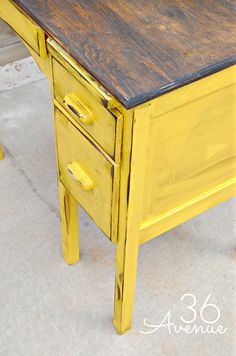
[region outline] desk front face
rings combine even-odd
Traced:
[[[153,101],[151,116],[149,122],[149,133],[148,150],[146,162],[142,220],[141,226],[145,238],[150,234],[158,232],[158,222],[161,230],[164,222],[168,217],[170,224],[179,223],[178,216],[182,211],[183,216],[181,220],[186,220],[191,214],[195,215],[215,204],[214,195],[230,187],[236,178],[236,67],[234,66],[185,87],[181,88]],[[227,198],[226,191],[223,195]],[[152,230],[155,224],[156,230]],[[188,213],[189,208],[193,211]]]

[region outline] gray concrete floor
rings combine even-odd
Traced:
[[[118,336],[112,326],[115,261],[115,248],[82,210],[79,211],[80,225],[81,261],[73,266],[67,266],[62,259],[60,237],[51,104],[49,83],[38,72],[30,58],[16,64],[0,68],[0,138],[5,150],[5,159],[0,162],[0,356],[46,356],[101,355],[224,356],[236,355],[235,334],[235,308],[236,220],[235,199],[230,200],[144,245],[140,249],[133,329],[123,336]],[[170,309],[171,320],[176,326],[185,325],[180,318],[191,319],[194,314],[186,307],[194,302],[190,296],[181,301],[181,297],[187,293],[193,294],[196,298],[197,317],[193,324],[207,326],[200,318],[199,314],[206,297],[211,294],[210,302],[215,304],[220,312],[220,319],[213,325],[215,329],[221,324],[226,330],[224,334],[182,333],[169,332],[165,326],[148,335],[140,332],[155,330],[144,325],[144,318],[150,324],[160,324]],[[210,321],[216,318],[218,310],[210,307],[204,310],[204,317]]]

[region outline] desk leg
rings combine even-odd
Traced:
[[[138,246],[137,239],[129,238],[132,236],[127,236],[126,242],[122,241],[117,243],[116,266],[115,295],[114,316],[114,325],[117,330],[119,334],[122,334],[131,328],[132,324],[132,317],[134,301],[136,280],[136,276],[138,255]]]
[[[3,158],[3,150],[1,144],[0,146],[0,160],[4,159]]]
[[[124,125],[124,136],[125,148],[122,154],[121,176],[120,191],[120,212],[118,230],[118,237],[116,259],[115,299],[114,316],[114,324],[119,334],[122,334],[131,328],[135,292],[137,265],[138,257],[140,224],[142,220],[142,206],[145,171],[145,163],[148,151],[149,125],[151,114],[151,106],[148,105],[134,111],[134,119],[127,115]],[[133,121],[133,127],[128,125]]]
[[[76,201],[69,191],[65,187],[59,180],[58,186],[59,188],[59,194],[60,216],[61,227],[62,241],[62,249],[64,258],[67,263],[70,264],[76,263],[79,259],[79,250],[78,227],[78,206]]]

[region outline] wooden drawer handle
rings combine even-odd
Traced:
[[[66,107],[73,113],[78,117],[79,122],[80,122],[85,125],[89,125],[93,123],[93,115],[89,109],[82,103],[80,101],[77,94],[75,93],[68,93],[64,98],[63,102]]]
[[[79,165],[77,162],[73,162],[67,166],[67,170],[70,175],[81,184],[82,189],[86,191],[90,191],[93,190],[94,186],[94,184],[93,182]]]

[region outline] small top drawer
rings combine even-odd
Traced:
[[[66,110],[74,120],[86,130],[91,136],[115,161],[119,161],[121,137],[122,119],[121,114],[116,110],[109,110],[98,101],[90,90],[82,84],[85,79],[79,78],[79,73],[76,73],[72,68],[72,73],[61,64],[54,57],[52,61],[53,65],[54,93],[54,97]]]
[[[26,43],[28,45],[43,58],[47,57],[46,56],[46,44],[45,35],[42,29],[35,23],[20,9],[15,5],[13,1],[9,0],[1,0],[0,13],[0,17],[11,26],[14,30]]]

